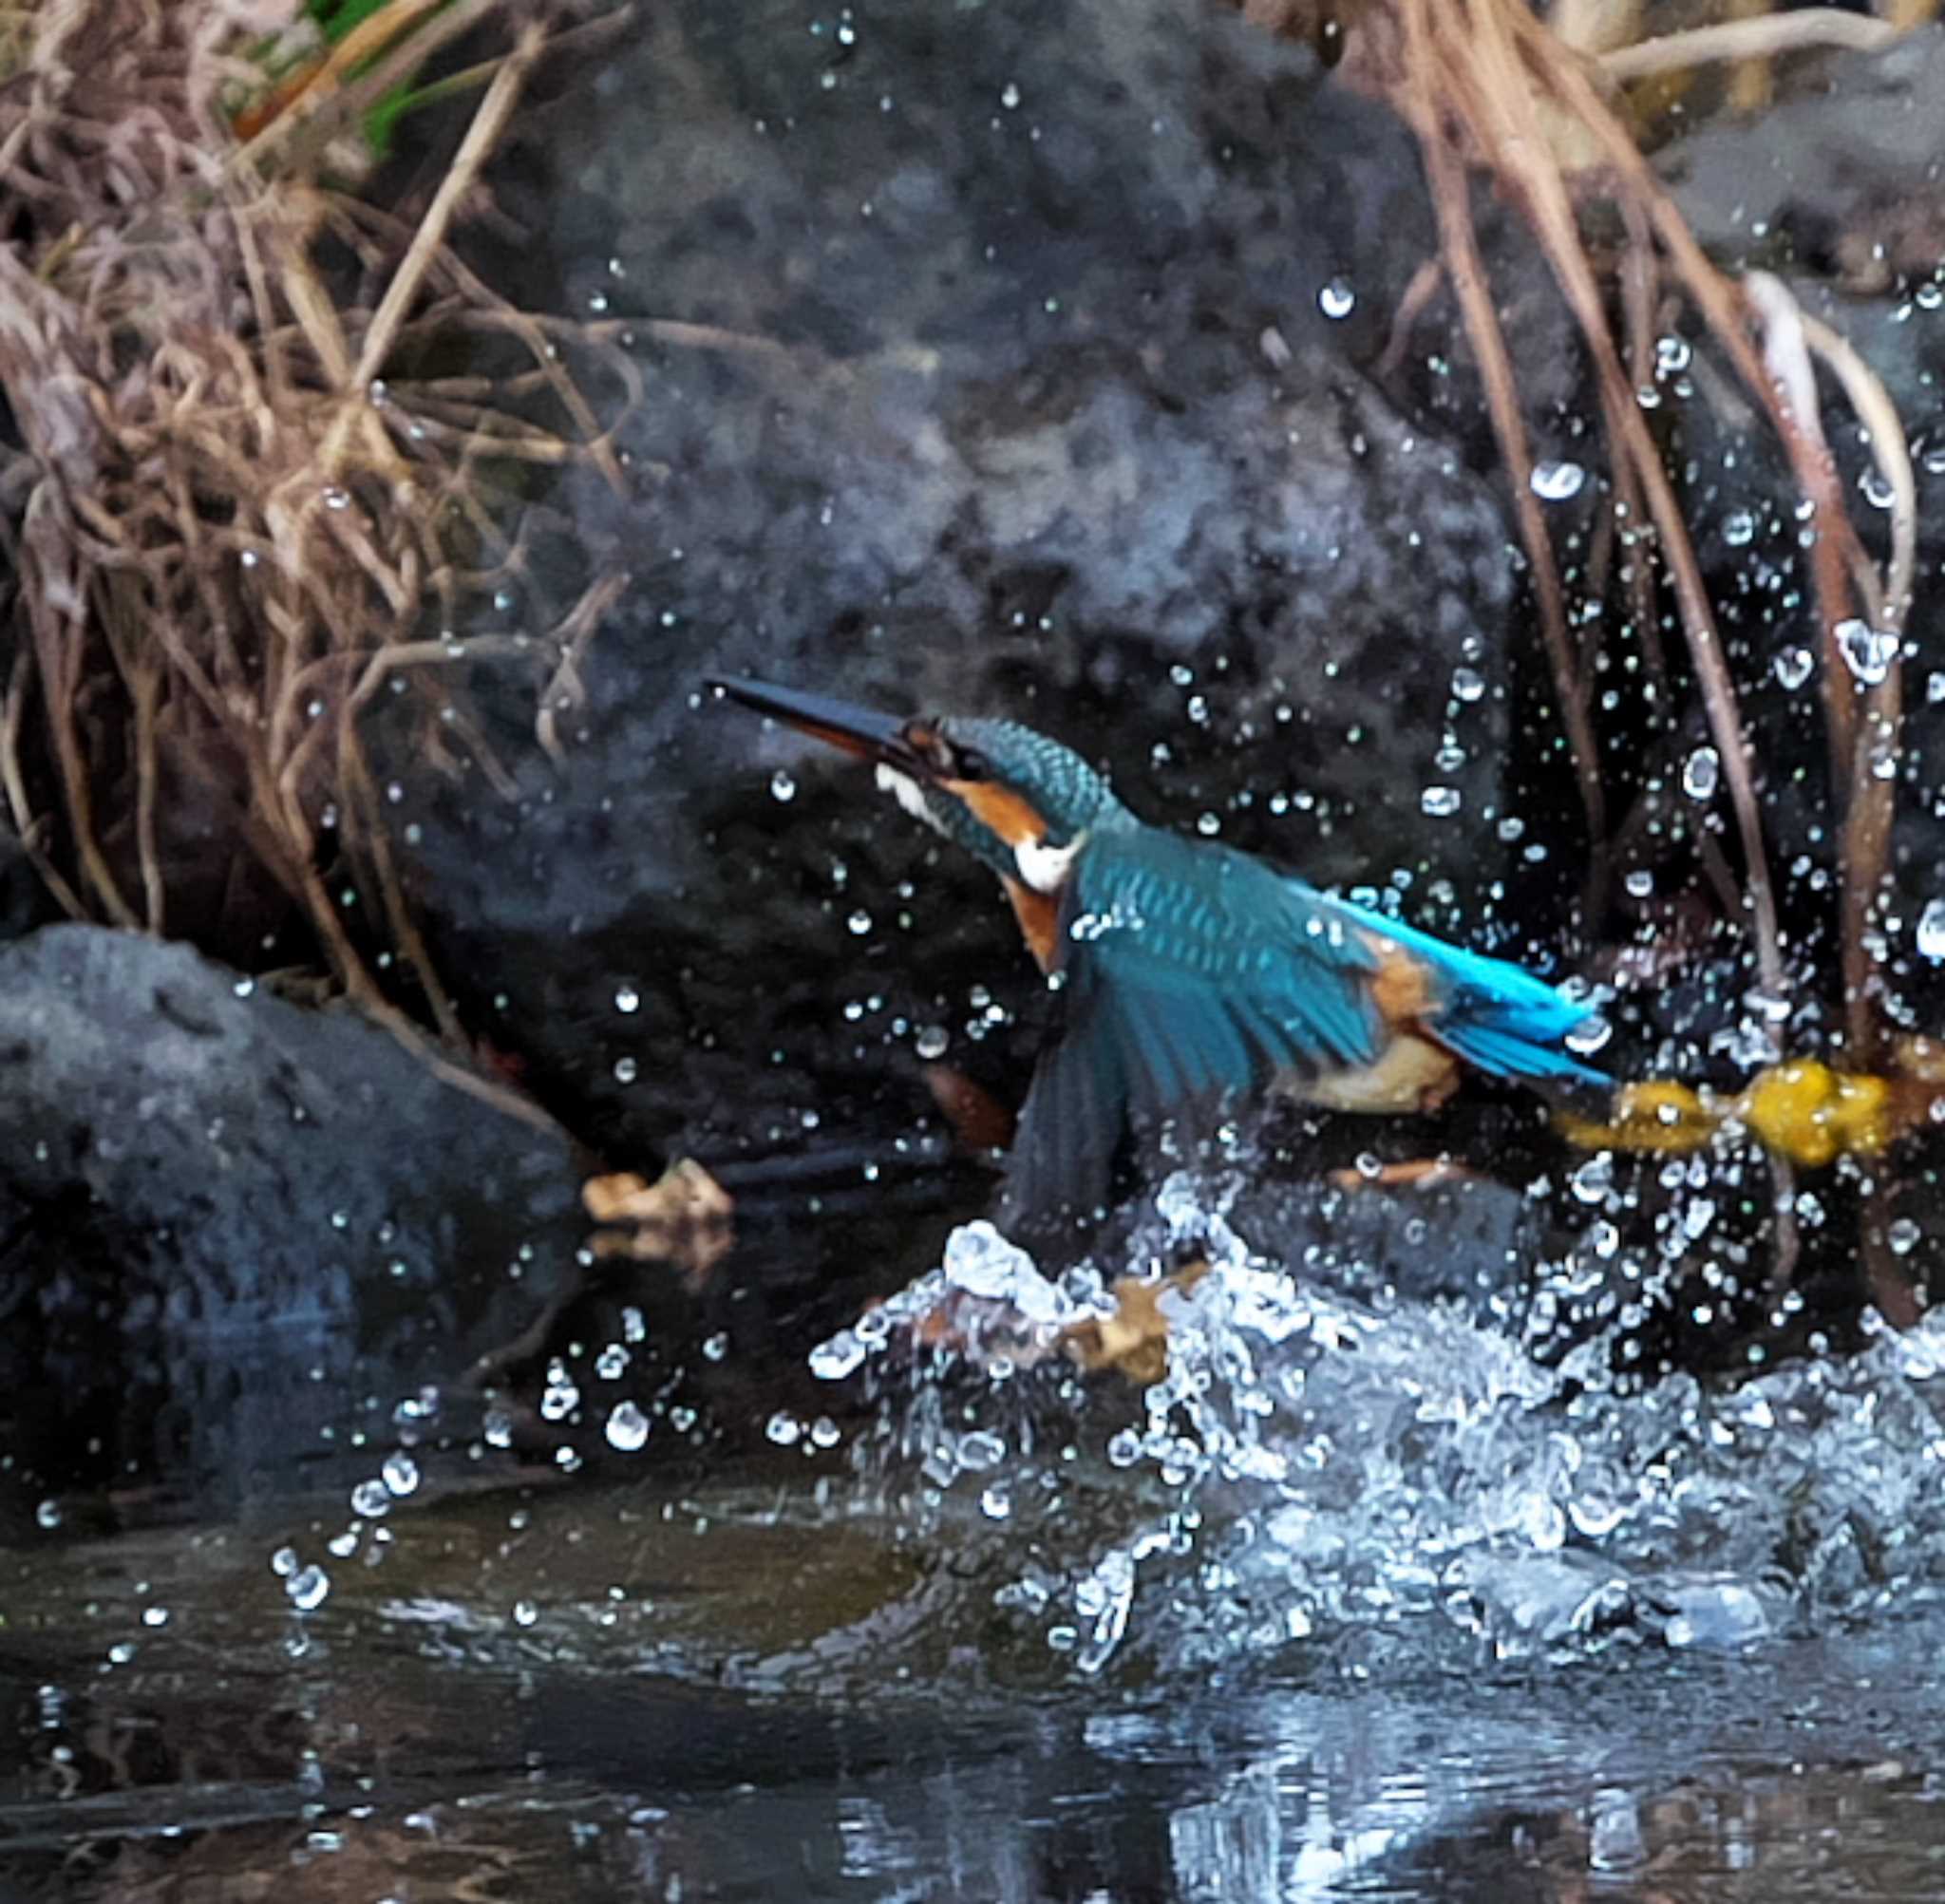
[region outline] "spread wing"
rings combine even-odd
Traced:
[[[1010,1216],[1086,1215],[1105,1198],[1114,1153],[1131,1124],[1155,1126],[1187,1106],[1268,1082],[1278,1073],[1311,1074],[1375,1061],[1387,1037],[1369,988],[1379,959],[1367,939],[1332,902],[1238,852],[1141,827],[1099,836],[1083,850],[1066,892],[1056,953],[1064,992],[1064,1026],[1037,1069],[1013,1151],[1006,1193]]]

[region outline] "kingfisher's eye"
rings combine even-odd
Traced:
[[[954,763],[954,778],[969,782],[981,782],[991,778],[991,772],[990,763],[984,756],[974,749],[963,748],[957,751]]]

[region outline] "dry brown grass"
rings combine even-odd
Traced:
[[[508,480],[522,465],[587,460],[620,486],[612,429],[640,391],[614,330],[517,311],[464,267],[446,242],[558,21],[536,10],[466,0],[431,22],[437,37],[504,20],[505,38],[466,136],[421,219],[411,228],[333,182],[332,157],[364,108],[428,49],[391,47],[363,78],[315,85],[244,145],[225,109],[262,79],[244,52],[294,8],[254,0],[64,0],[10,14],[0,70],[0,384],[19,447],[0,453],[0,530],[16,571],[13,659],[0,717],[0,781],[12,821],[54,893],[73,914],[151,931],[198,931],[181,892],[267,885],[307,922],[325,962],[349,994],[403,1032],[407,1021],[382,992],[342,903],[348,880],[410,969],[439,1026],[456,1041],[461,1027],[419,936],[393,861],[359,719],[376,695],[402,683],[418,708],[426,765],[496,764],[466,711],[463,678],[480,664],[512,664],[533,674],[544,710],[574,692],[576,663],[620,577],[598,575],[546,635],[461,639],[482,598],[524,580],[525,554],[543,518]],[[422,366],[477,362],[484,349],[501,374],[428,372]],[[605,425],[579,379],[598,375]]]

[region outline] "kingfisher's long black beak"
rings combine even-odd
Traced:
[[[907,719],[881,713],[824,696],[779,688],[752,680],[711,677],[705,684],[750,709],[784,722],[827,744],[858,756],[892,766],[910,777],[921,780],[931,777],[928,768],[907,737]]]

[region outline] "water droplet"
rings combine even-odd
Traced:
[[[1814,656],[1806,647],[1794,646],[1784,650],[1777,655],[1772,665],[1775,677],[1782,687],[1792,692],[1803,687],[1814,670]]]
[[[1723,521],[1724,539],[1732,547],[1744,547],[1753,541],[1757,531],[1757,520],[1752,511],[1739,509],[1731,512]]]
[[[58,1501],[50,1498],[41,1501],[36,1508],[35,1517],[37,1524],[45,1530],[52,1530],[60,1526],[63,1517],[62,1509]]]
[[[793,1446],[801,1441],[803,1428],[794,1416],[780,1410],[771,1417],[766,1424],[765,1433],[771,1442],[781,1446]]]
[[[1898,648],[1898,638],[1893,633],[1874,629],[1861,619],[1853,617],[1837,624],[1835,633],[1841,653],[1851,672],[1860,685],[1868,688],[1881,684],[1887,677]]]
[[[1564,1035],[1563,1042],[1568,1049],[1579,1055],[1590,1055],[1597,1052],[1609,1043],[1613,1035],[1613,1026],[1599,1014],[1590,1014]]]
[[[624,1056],[617,1059],[613,1067],[613,1074],[618,1083],[628,1084],[633,1083],[638,1075],[638,1064],[636,1059],[631,1056]]]
[[[847,927],[852,935],[862,936],[871,932],[873,923],[871,914],[859,908],[852,914],[847,920]]]
[[[1655,359],[1657,374],[1675,375],[1688,368],[1692,357],[1692,349],[1687,339],[1675,334],[1668,334],[1659,338],[1656,343]]]
[[[1945,898],[1935,897],[1928,902],[1919,919],[1916,932],[1917,948],[1921,955],[1933,961],[1945,961]]]
[[[641,1001],[639,992],[633,984],[624,983],[616,988],[613,1002],[616,1010],[624,1015],[634,1014],[639,1009]]]
[[[1450,683],[1451,692],[1454,698],[1464,703],[1475,703],[1484,695],[1486,684],[1482,676],[1470,667],[1460,667],[1453,670]]]
[[[420,1484],[421,1475],[417,1463],[410,1455],[399,1450],[389,1456],[382,1466],[381,1473],[385,1485],[393,1496],[403,1498],[414,1492]]]
[[[1597,1874],[1630,1871],[1648,1863],[1650,1855],[1635,1798],[1623,1787],[1604,1787],[1595,1791],[1588,1838],[1587,1858],[1590,1869]]]
[[[647,1441],[650,1431],[650,1422],[633,1401],[624,1401],[616,1405],[609,1415],[605,1429],[606,1438],[611,1445],[619,1451],[632,1453],[641,1448]]]
[[[1317,296],[1318,307],[1324,316],[1334,321],[1347,317],[1355,308],[1355,292],[1349,281],[1340,276],[1332,278],[1320,288]]]
[[[1644,869],[1631,872],[1627,875],[1624,882],[1625,888],[1630,896],[1638,899],[1644,899],[1652,895],[1654,888],[1654,880],[1652,872]]]
[[[365,1518],[379,1518],[389,1512],[390,1496],[381,1480],[368,1479],[354,1486],[349,1499],[353,1514]]]
[[[349,507],[350,498],[348,492],[341,487],[333,485],[326,488],[323,493],[323,500],[327,508],[335,511],[342,511]]]
[[[843,1329],[813,1349],[807,1360],[812,1373],[821,1380],[838,1380],[849,1375],[864,1361],[867,1351],[863,1340],[852,1329]]]
[[[1461,811],[1463,804],[1463,795],[1458,788],[1443,785],[1432,785],[1423,789],[1421,797],[1421,809],[1426,816],[1438,818],[1451,817]]]
[[[1530,487],[1534,495],[1546,501],[1564,501],[1577,496],[1584,485],[1586,473],[1582,466],[1571,461],[1544,460],[1535,464],[1530,477]]]
[[[1714,746],[1702,746],[1692,752],[1684,765],[1682,783],[1685,793],[1693,800],[1703,801],[1712,797],[1720,782],[1720,758]]]
[[[1880,510],[1890,510],[1896,499],[1896,491],[1891,481],[1874,465],[1860,473],[1858,482],[1859,489],[1870,505]]]
[[[1922,1235],[1919,1225],[1910,1217],[1901,1217],[1892,1222],[1886,1230],[1886,1241],[1893,1254],[1901,1256],[1909,1254],[1917,1246]]]
[[[1016,110],[1021,104],[1022,98],[1021,90],[1016,83],[1009,81],[1002,89],[999,95],[1000,104],[1007,110]]]
[[[577,1386],[567,1375],[562,1364],[557,1360],[550,1364],[540,1402],[540,1411],[543,1419],[551,1422],[562,1420],[578,1405],[579,1394]]]
[[[949,1046],[949,1034],[944,1027],[936,1025],[929,1025],[919,1028],[915,1040],[915,1049],[920,1058],[929,1061],[936,1060],[944,1055]]]
[[[780,802],[789,802],[796,797],[797,784],[793,777],[785,770],[779,769],[771,776],[770,790],[773,798]]]
[[[1569,1178],[1569,1186],[1575,1197],[1583,1203],[1596,1204],[1603,1202],[1613,1188],[1614,1163],[1612,1153],[1603,1151],[1582,1163]]]
[[[321,1567],[312,1563],[289,1576],[286,1585],[287,1595],[297,1611],[310,1612],[320,1606],[329,1594],[330,1587],[329,1576]]]
[[[515,1603],[513,1610],[513,1618],[516,1625],[522,1628],[532,1627],[538,1618],[538,1609],[532,1601],[523,1599]]]

